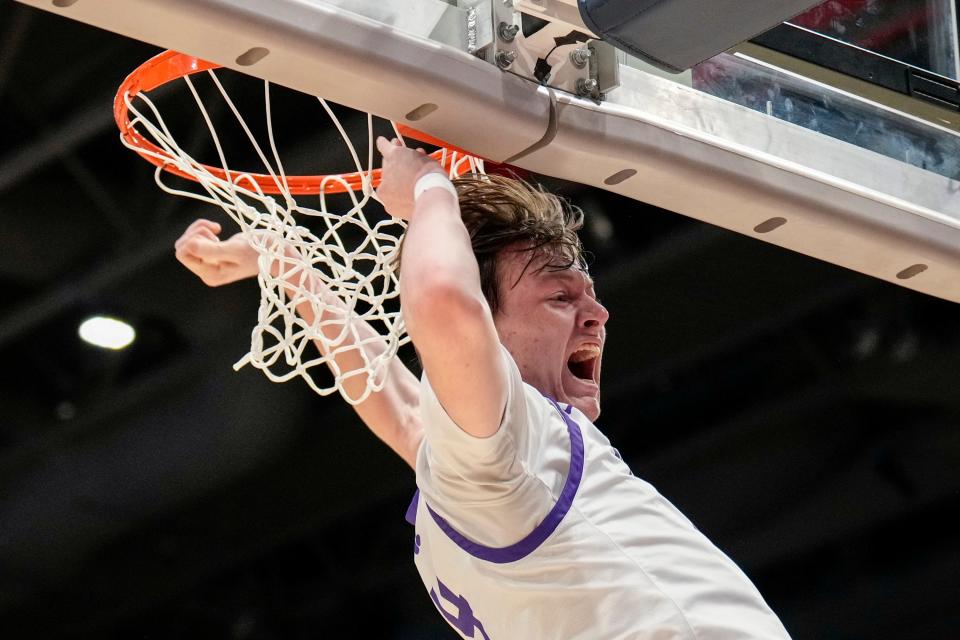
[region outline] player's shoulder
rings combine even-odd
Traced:
[[[531,422],[542,422],[546,420],[564,422],[563,418],[564,414],[569,415],[570,406],[557,401],[550,396],[543,393],[535,387],[522,380],[522,388],[524,399],[529,411],[533,414],[530,416]]]

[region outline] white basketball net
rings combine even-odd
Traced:
[[[249,352],[233,368],[238,369],[248,363],[263,371],[272,382],[283,382],[300,375],[315,392],[325,396],[338,389],[347,401],[356,405],[384,387],[390,362],[400,346],[409,341],[400,311],[397,275],[392,268],[405,227],[403,220],[387,217],[370,225],[362,209],[375,195],[370,182],[374,153],[373,117],[367,113],[367,153],[365,169],[339,120],[323,98],[317,99],[346,143],[357,172],[364,172],[360,194],[346,188],[351,203],[348,211],[328,211],[326,189],[331,183],[348,184],[340,175],[327,176],[312,206],[298,202],[292,197],[273,135],[269,82],[263,83],[270,158],[265,153],[213,71],[208,71],[213,81],[281,195],[266,195],[248,173],[235,173],[230,169],[208,111],[188,75],[183,78],[192,94],[216,147],[221,167],[231,181],[212,174],[178,145],[153,102],[143,93],[124,96],[133,126],[163,150],[165,154],[148,153],[192,176],[204,191],[190,191],[174,188],[165,183],[166,172],[158,166],[154,180],[166,192],[218,206],[238,224],[245,238],[259,253],[260,305]],[[450,151],[451,178],[468,164],[471,171],[483,172],[482,160]],[[333,374],[333,382],[323,386],[314,376],[314,368],[325,364]],[[319,234],[297,224],[298,215],[321,219]],[[308,305],[317,321],[308,324],[297,313],[298,305]],[[352,384],[349,394],[343,385],[359,376],[365,377],[365,385]],[[125,141],[125,145],[141,154],[145,151]],[[345,360],[356,360],[357,366],[342,366]]]

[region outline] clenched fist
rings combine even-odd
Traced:
[[[214,287],[219,286],[258,275],[258,252],[238,233],[226,240],[218,238],[222,228],[218,223],[203,219],[198,219],[192,223],[175,243],[176,256],[179,261],[199,277],[206,285]]]

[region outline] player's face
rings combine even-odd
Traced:
[[[605,340],[605,325],[609,314],[596,298],[592,279],[584,271],[575,268],[559,271],[538,268],[544,261],[535,262],[523,271],[530,255],[526,252],[506,251],[501,254],[498,270],[500,277],[500,307],[494,319],[501,340],[516,361],[524,381],[559,402],[572,404],[594,422],[600,414],[600,378],[602,354]]]

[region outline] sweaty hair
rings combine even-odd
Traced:
[[[563,270],[575,267],[586,269],[584,252],[577,232],[583,225],[583,212],[565,200],[523,180],[496,175],[474,175],[457,178],[453,182],[458,192],[461,217],[470,235],[472,248],[479,267],[482,291],[493,313],[500,307],[500,285],[497,266],[499,256],[506,250],[529,253],[529,257],[524,268],[524,272],[536,261],[544,259],[537,269]]]

